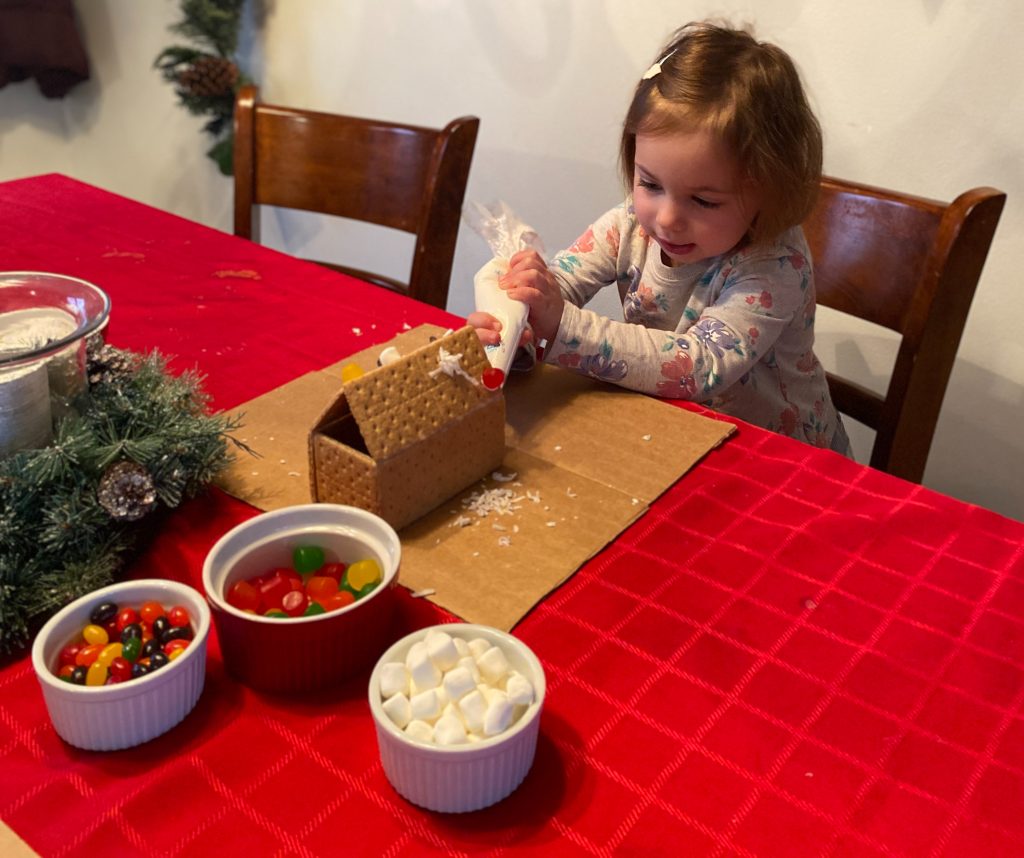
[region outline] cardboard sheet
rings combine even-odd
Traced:
[[[509,630],[544,597],[639,517],[651,502],[734,430],[730,424],[696,415],[653,399],[545,365],[529,373],[514,374],[506,386],[507,452],[502,468],[400,531],[404,551],[399,582],[414,591],[434,591],[427,598],[465,620]],[[444,331],[434,326],[422,326],[324,369],[301,377],[238,408],[244,426],[238,435],[262,457],[242,455],[220,483],[226,491],[263,510],[309,502],[308,431],[341,384],[341,368],[350,362],[371,370],[382,348],[393,344],[401,353],[424,344]],[[497,490],[507,490],[515,500],[511,514],[479,516],[467,506],[474,497]]]

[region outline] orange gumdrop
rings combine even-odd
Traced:
[[[306,583],[306,590],[310,598],[317,601],[320,601],[338,592],[339,586],[339,582],[333,577],[313,575]]]
[[[337,610],[355,602],[355,596],[348,590],[338,590],[338,591],[322,600],[318,600],[326,612]]]

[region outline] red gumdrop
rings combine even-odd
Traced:
[[[291,590],[282,598],[281,608],[288,616],[293,617],[301,616],[305,611],[309,603],[309,598],[304,591],[298,590]]]

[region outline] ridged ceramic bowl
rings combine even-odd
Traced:
[[[350,506],[316,503],[282,508],[256,516],[228,531],[212,548],[204,561],[203,582],[227,671],[239,681],[257,690],[283,693],[309,691],[332,686],[372,664],[390,640],[401,549],[396,531],[381,518],[367,511]],[[263,574],[276,567],[290,565],[294,547],[313,544],[323,548],[328,562],[348,563],[373,557],[379,563],[383,578],[375,590],[345,608],[317,615],[283,619],[262,616],[237,609],[227,602],[226,593],[236,581]]]
[[[393,644],[381,657],[371,674],[368,692],[370,709],[374,720],[383,770],[395,790],[410,802],[433,811],[459,813],[482,809],[506,798],[523,782],[534,760],[546,685],[543,669],[532,650],[516,638],[492,627],[465,623],[436,625],[410,634]],[[391,662],[403,662],[412,644],[424,640],[430,631],[441,631],[468,641],[482,637],[503,651],[511,667],[529,680],[534,690],[534,700],[511,726],[501,734],[470,744],[442,746],[416,741],[399,728],[384,711],[381,690],[382,665]]]
[[[118,583],[98,590],[73,602],[54,615],[37,634],[32,647],[32,661],[55,731],[69,744],[88,750],[111,751],[139,745],[168,731],[184,719],[196,705],[205,684],[207,649],[211,618],[209,608],[200,593],[192,587],[170,580],[146,579]],[[158,601],[166,608],[181,604],[189,610],[195,637],[177,658],[153,673],[123,683],[93,687],[70,684],[55,675],[61,649],[79,639],[93,609],[104,602],[116,602],[119,606],[138,608],[148,600]]]

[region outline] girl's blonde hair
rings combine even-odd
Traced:
[[[679,30],[660,53],[660,72],[655,65],[638,85],[624,122],[620,151],[620,166],[627,188],[633,185],[637,135],[700,130],[710,131],[729,148],[738,161],[744,181],[753,184],[761,204],[748,235],[752,243],[768,242],[805,219],[814,204],[822,171],[822,129],[808,104],[798,73],[790,57],[777,46],[756,41],[750,33],[706,23],[690,23]]]

